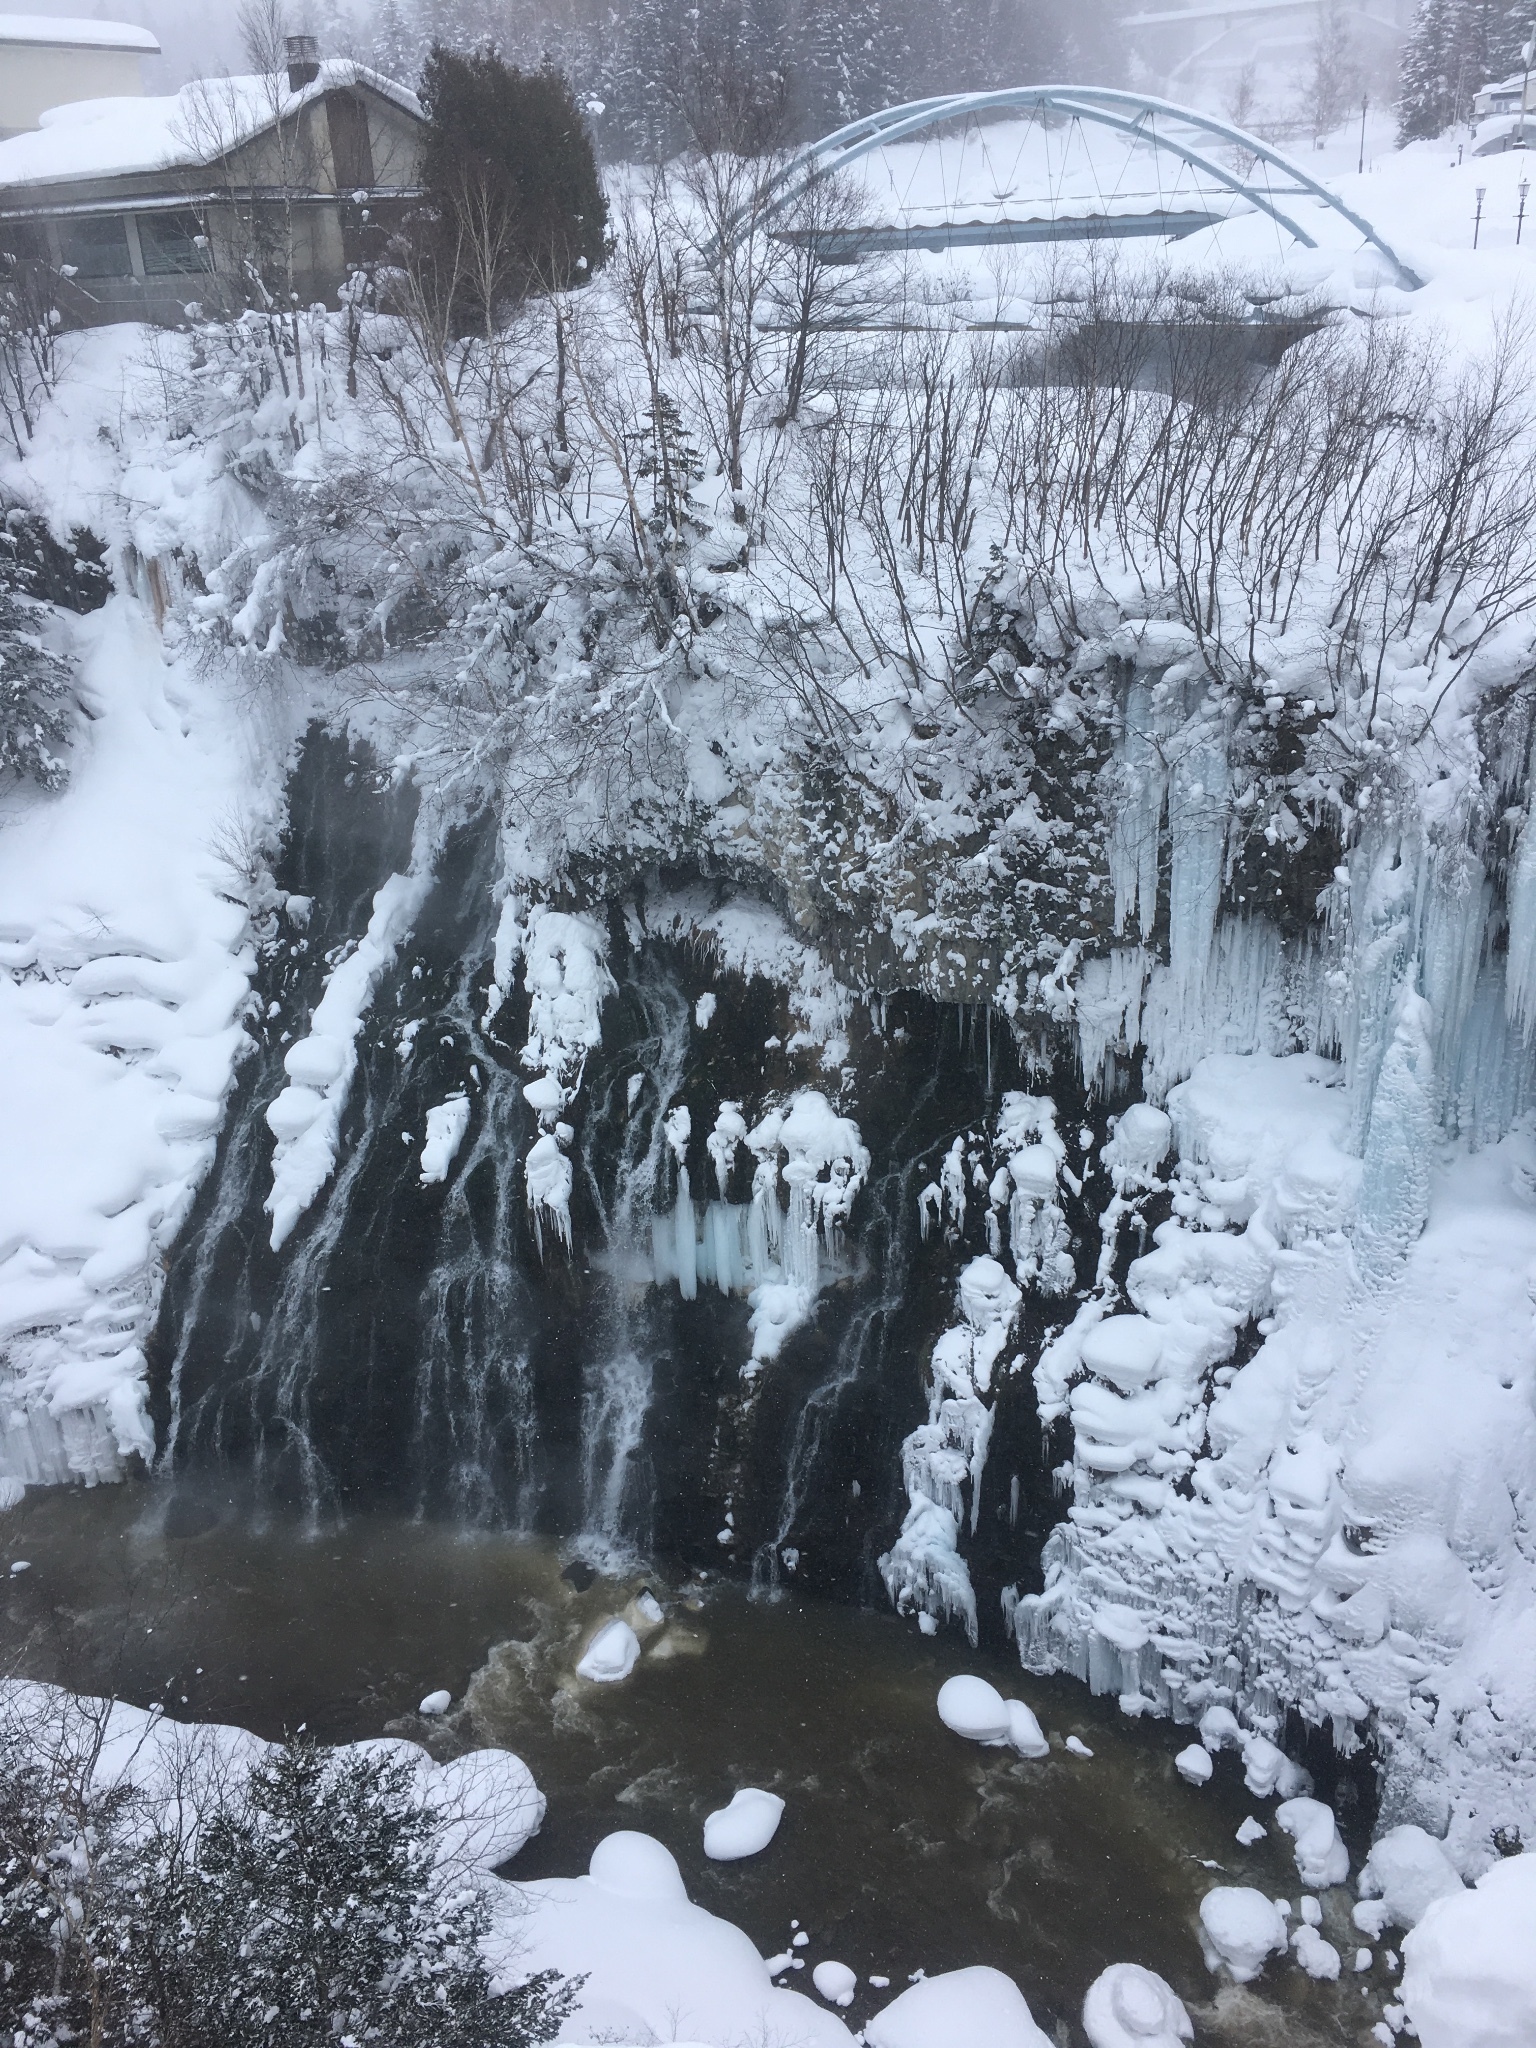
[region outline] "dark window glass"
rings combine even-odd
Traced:
[[[125,221],[121,216],[83,217],[60,221],[58,229],[63,263],[74,268],[82,279],[120,278],[133,275]]]
[[[326,98],[332,154],[337,190],[344,193],[373,187],[374,173],[366,107],[361,100],[348,93],[331,93]]]
[[[191,212],[158,212],[138,215],[138,229],[144,268],[147,275],[157,276],[206,272],[210,268],[208,247],[198,245],[202,230],[197,216]]]

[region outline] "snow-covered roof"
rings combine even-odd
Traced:
[[[148,29],[130,23],[74,18],[55,18],[32,14],[0,13],[0,44],[100,50],[124,50],[149,55],[161,54],[161,45]]]
[[[315,79],[294,93],[283,76],[250,75],[197,80],[168,97],[118,97],[75,102],[43,112],[38,129],[0,141],[0,187],[45,185],[211,164],[282,118],[290,118],[327,91],[364,84],[418,119],[422,117],[420,102],[407,88],[351,60],[324,60]]]

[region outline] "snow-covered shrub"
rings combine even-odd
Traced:
[[[302,1737],[267,1749],[242,1736],[238,1752],[202,1731],[123,1722],[111,1703],[26,1688],[7,1697],[0,1721],[0,2027],[44,2048],[88,2038],[107,2048],[326,2048],[339,2039],[388,2041],[392,2048],[533,2048],[557,2031],[573,2000],[568,1985],[546,1970],[501,1993],[482,1948],[492,1920],[488,1885],[455,1848],[462,1826],[454,1809],[418,1798],[413,1764],[384,1750],[328,1750]]]

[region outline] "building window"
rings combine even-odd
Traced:
[[[189,211],[140,213],[137,224],[143,264],[146,276],[160,276],[203,273],[210,269],[209,250],[197,216]]]
[[[334,172],[337,190],[344,193],[373,187],[374,173],[366,105],[351,93],[330,93],[326,99]]]
[[[61,260],[83,279],[95,280],[131,277],[133,272],[125,219],[120,216],[87,216],[62,220],[58,224]]]

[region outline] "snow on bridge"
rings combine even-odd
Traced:
[[[984,93],[947,95],[896,106],[842,127],[791,157],[776,180],[766,208],[776,236],[813,240],[836,261],[893,251],[933,252],[1014,244],[1155,238],[1178,240],[1241,222],[1240,253],[1248,261],[1282,258],[1288,246],[1371,257],[1383,284],[1414,292],[1423,282],[1374,227],[1335,192],[1263,140],[1206,113],[1135,93],[1094,87],[1044,85]],[[846,174],[847,208],[821,209],[803,204],[813,189],[835,174]]]

